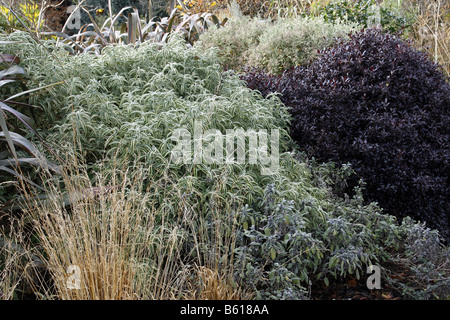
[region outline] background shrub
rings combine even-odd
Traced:
[[[307,150],[308,154],[324,161],[334,160],[340,163],[350,163],[354,169],[367,183],[365,198],[370,201],[378,201],[387,213],[402,217],[408,216],[424,221],[448,236],[449,222],[449,127],[450,86],[440,68],[428,59],[427,55],[417,51],[400,39],[376,29],[372,29],[352,35],[348,41],[342,41],[331,49],[325,50],[319,58],[307,69],[296,68],[287,72],[281,78],[267,77],[266,83],[263,75],[247,77],[250,87],[261,87],[267,92],[274,90],[282,93],[282,100],[293,109],[292,135],[302,149]]]
[[[8,2],[6,3],[2,3],[0,6],[0,24],[4,32],[9,32],[17,28],[29,28],[32,30],[38,30],[43,24],[43,22],[39,20],[40,12],[40,7],[37,3],[23,2],[19,3],[18,1],[14,2]],[[11,11],[14,10],[14,13]]]
[[[212,28],[200,36],[199,40],[201,41],[196,43],[196,45],[203,49],[218,48],[217,55],[224,67],[231,69],[238,69],[247,64],[248,62],[248,53],[249,49],[258,45],[259,41],[259,36],[263,33],[266,28],[265,24],[270,22],[264,22],[244,16],[244,17],[229,20],[223,28]]]
[[[378,22],[384,30],[394,33],[401,31],[409,26],[409,23],[407,19],[403,17],[399,10],[395,10],[392,6],[384,3],[380,6],[375,0],[359,0],[355,1],[339,0],[337,1],[332,1],[320,10],[320,15],[324,17],[327,22],[340,21],[342,20],[357,23],[367,28],[373,24]]]
[[[259,44],[249,50],[248,65],[254,67],[260,67],[274,74],[280,74],[285,70],[295,66],[304,66],[308,64],[317,57],[318,51],[325,48],[334,43],[336,37],[346,37],[349,32],[357,30],[357,24],[346,24],[339,22],[332,24],[326,22],[321,18],[305,18],[300,17],[293,19],[289,19],[277,20],[271,28],[266,28],[264,33],[261,34],[258,40]]]
[[[317,56],[317,52],[333,43],[336,37],[345,37],[348,33],[357,29],[357,24],[327,23],[321,18],[310,18],[280,19],[275,22],[265,21],[244,17],[240,19],[233,19],[226,24],[224,28],[212,29],[201,36],[199,46],[206,48],[214,47],[219,48],[218,55],[224,67],[240,70],[245,66],[262,68],[271,73],[280,73],[285,69],[300,65],[306,65]]]

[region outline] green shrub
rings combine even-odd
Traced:
[[[326,21],[332,22],[345,20],[346,21],[357,23],[365,27],[371,27],[371,24],[379,23],[383,29],[393,33],[401,31],[409,26],[409,22],[400,13],[400,12],[391,6],[385,5],[378,6],[375,0],[361,0],[355,1],[340,0],[336,1],[333,1],[325,6],[320,10],[320,14],[324,17]]]
[[[427,300],[434,299],[449,299],[450,295],[450,282],[449,271],[450,261],[450,248],[442,244],[440,236],[436,231],[426,227],[425,224],[416,223],[408,217],[402,221],[402,227],[406,236],[405,236],[403,257],[396,263],[403,264],[405,269],[410,269],[413,276],[408,282],[398,277],[388,278],[388,281],[394,284],[402,293],[407,299]]]
[[[319,18],[312,19],[299,17],[294,19],[286,19],[277,21],[272,27],[265,29],[265,32],[259,37],[257,46],[250,49],[248,55],[248,64],[253,67],[261,67],[271,73],[278,74],[291,67],[308,65],[310,61],[316,58],[319,50],[323,49],[333,44],[336,37],[344,37],[349,33],[357,29],[357,24],[346,24],[338,22],[335,24],[326,23],[323,19]]]
[[[392,217],[380,215],[376,206],[369,206],[364,209],[364,218],[360,217],[356,205],[358,200],[343,202],[337,201],[329,207],[327,212],[315,199],[303,198],[300,206],[283,198],[273,185],[268,185],[263,196],[252,207],[244,207],[240,215],[241,232],[237,242],[235,270],[236,277],[255,290],[259,298],[282,299],[294,299],[305,298],[307,292],[304,286],[320,280],[329,286],[330,280],[342,278],[352,273],[359,280],[369,265],[380,262],[388,257],[383,252],[383,248],[394,247],[399,240],[399,229]],[[314,164],[307,167],[312,173],[318,169]],[[381,236],[385,231],[394,231],[389,237]]]
[[[213,28],[201,36],[199,46],[203,48],[215,47],[219,49],[218,55],[225,67],[238,70],[245,66],[262,68],[272,73],[280,73],[284,70],[299,65],[306,65],[317,56],[318,51],[332,44],[335,37],[345,37],[349,32],[357,30],[357,25],[339,23],[333,24],[325,22],[322,18],[309,18],[281,19],[273,23],[245,17],[229,21],[225,27],[219,29]]]
[[[236,243],[234,276],[256,292],[256,297],[262,299],[308,299],[307,285],[323,281],[326,285],[350,275],[359,280],[363,278],[368,266],[375,264],[381,266],[383,279],[402,292],[405,298],[422,299],[437,299],[449,297],[448,257],[450,252],[448,246],[443,245],[442,239],[436,230],[431,230],[409,218],[403,220],[401,224],[397,222],[395,217],[379,213],[379,207],[373,204],[364,207],[360,188],[356,189],[356,195],[353,199],[337,200],[324,212],[323,207],[312,199],[302,199],[302,206],[295,205],[293,201],[287,201],[273,185],[268,185],[263,196],[251,206],[244,207],[239,217],[240,227]],[[313,162],[306,167],[312,175],[322,172],[315,182],[318,186],[336,175],[336,170],[328,165],[318,165]],[[414,275],[412,279],[398,281],[398,267],[388,270],[388,266],[400,265]],[[314,220],[321,215],[324,220]]]
[[[212,47],[218,48],[217,54],[223,66],[230,69],[239,69],[248,63],[248,51],[259,44],[259,36],[265,31],[270,22],[264,22],[244,16],[240,18],[230,19],[224,28],[212,28],[200,36],[199,41],[195,45],[205,49],[214,48]]]

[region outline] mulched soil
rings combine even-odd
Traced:
[[[369,290],[366,285],[365,282],[352,277],[350,277],[343,283],[332,284],[328,287],[324,285],[320,287],[312,288],[311,295],[313,300],[403,300],[403,298],[399,292],[394,288],[388,285],[382,285],[382,288],[378,290]]]
[[[404,300],[404,298],[399,290],[382,278],[381,283],[381,289],[369,290],[366,283],[367,277],[363,275],[359,280],[352,276],[346,277],[343,281],[339,279],[339,282],[331,282],[328,287],[324,285],[313,287],[311,289],[311,298],[314,300]],[[412,271],[399,263],[388,262],[383,264],[383,267],[387,269],[390,274],[390,277],[403,283],[410,282],[408,283],[415,282],[414,280]]]

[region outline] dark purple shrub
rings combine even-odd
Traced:
[[[259,68],[247,68],[241,75],[241,79],[246,81],[247,87],[248,87],[254,90],[258,90],[265,97],[271,93],[277,92],[281,82],[284,76],[269,74],[271,73],[266,73],[263,69]]]
[[[450,197],[449,142],[450,125],[449,118],[450,96],[450,85],[439,67],[428,59],[427,55],[416,50],[400,39],[376,29],[370,29],[353,35],[347,41],[341,40],[335,47],[325,50],[307,69],[297,68],[286,72],[277,82],[276,86],[265,84],[263,74],[255,81],[252,75],[246,77],[250,87],[261,90],[282,92],[282,101],[290,107],[293,116],[291,134],[300,147],[310,155],[322,161],[335,161],[339,163],[351,163],[354,171],[366,181],[365,199],[369,201],[377,201],[386,213],[399,217],[410,216],[415,219],[427,222],[428,226],[439,230],[449,240]],[[267,76],[270,84],[275,82]]]

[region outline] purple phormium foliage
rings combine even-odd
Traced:
[[[294,68],[277,77],[253,70],[243,77],[251,88],[260,90],[264,96],[271,92],[280,92],[282,101],[291,108],[292,117],[291,134],[300,147],[310,155],[322,161],[335,161],[342,164],[350,162],[358,175],[366,181],[365,199],[369,201],[377,201],[386,213],[401,217],[408,216],[426,222],[428,226],[438,229],[446,238],[450,240],[450,197],[450,146],[449,142],[450,128],[450,85],[441,68],[432,62],[427,55],[413,48],[403,40],[376,29],[367,29],[352,35],[346,40],[340,40],[338,44],[326,50],[307,68]]]

